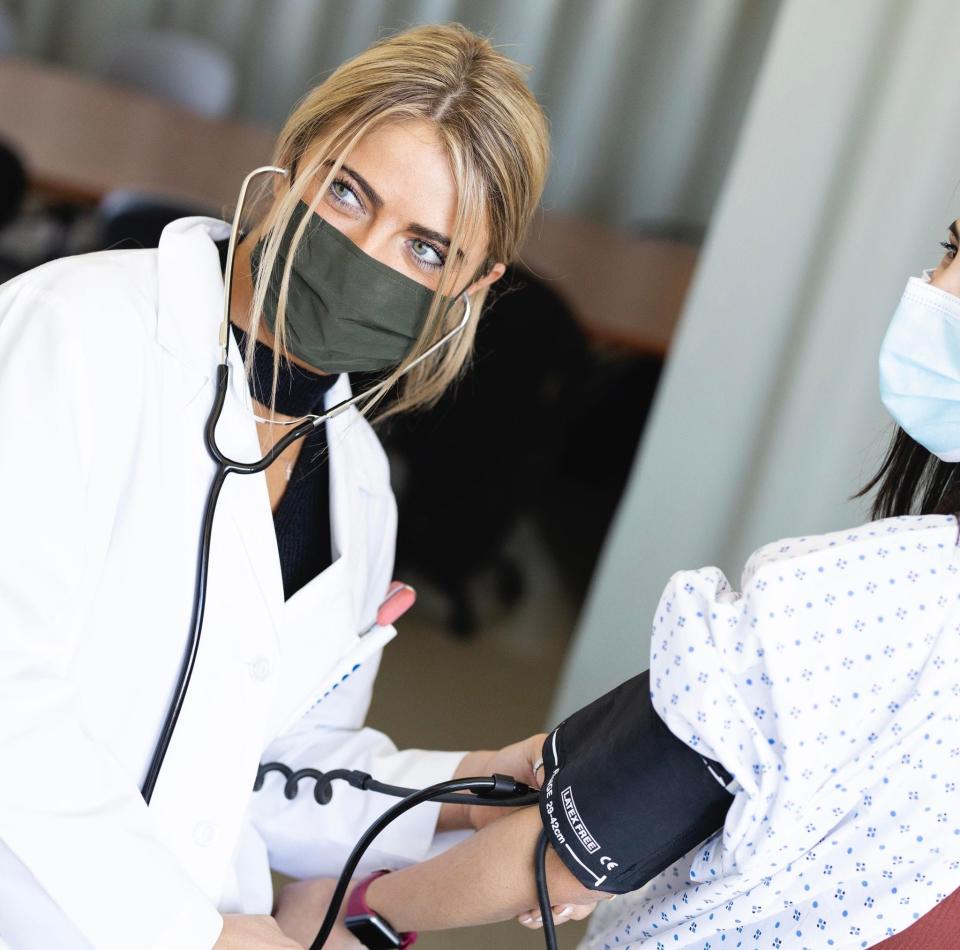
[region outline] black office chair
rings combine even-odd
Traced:
[[[465,377],[429,411],[389,420],[381,432],[388,450],[401,459],[406,472],[398,491],[399,521],[397,560],[400,573],[413,572],[446,596],[449,628],[456,635],[468,637],[477,627],[477,611],[470,584],[483,571],[493,571],[501,602],[508,606],[522,595],[525,571],[508,558],[504,548],[518,521],[533,510],[537,496],[553,475],[566,423],[560,410],[566,389],[579,387],[589,357],[585,339],[565,303],[542,281],[519,268],[510,268],[502,281],[505,286],[479,322],[473,363]],[[357,391],[369,381],[354,380]]]
[[[21,208],[27,189],[28,182],[26,172],[22,162],[12,147],[0,141],[0,227],[5,225],[14,218]]]
[[[15,150],[7,144],[0,142],[0,230],[15,219],[21,210],[28,186],[27,175],[23,164]],[[22,264],[11,257],[0,254],[0,282],[5,281],[23,270]]]

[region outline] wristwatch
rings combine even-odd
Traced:
[[[390,872],[386,870],[379,870],[360,882],[353,890],[348,901],[345,926],[358,941],[370,950],[390,950],[409,947],[417,941],[417,932],[398,933],[392,925],[368,906],[366,899],[367,888],[374,880]]]

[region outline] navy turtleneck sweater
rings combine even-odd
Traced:
[[[305,437],[286,489],[273,515],[285,596],[287,600],[329,566],[332,561],[329,480],[327,461],[326,425],[322,425]],[[337,381],[337,375],[314,374],[286,361],[280,361],[274,410],[282,414],[297,417],[322,411],[326,394]],[[269,404],[273,374],[273,350],[259,341],[254,341],[252,393],[262,404]],[[241,353],[245,357],[249,340],[242,330],[231,325]],[[216,241],[224,271],[228,241]]]

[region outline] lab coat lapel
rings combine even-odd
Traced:
[[[272,729],[279,733],[288,728],[341,679],[345,663],[348,673],[355,663],[354,656],[362,642],[360,636],[360,604],[364,595],[365,571],[358,492],[362,477],[362,466],[357,466],[352,443],[345,437],[352,413],[348,411],[326,423],[327,428],[332,564],[295,594],[284,606],[281,640],[283,653],[282,677],[272,718]],[[344,375],[326,395],[325,407],[329,409],[351,396],[349,384]]]
[[[352,513],[355,502],[351,496],[356,487],[350,480],[350,460],[347,455],[350,449],[345,440],[346,424],[353,414],[348,411],[327,421],[326,439],[328,448],[328,462],[330,470],[331,520],[331,539],[334,559],[349,553],[353,539],[351,530],[354,525]],[[325,407],[329,409],[350,397],[351,391],[347,377],[342,375],[326,396]],[[353,466],[356,479],[356,466]]]
[[[228,477],[222,490],[221,501],[223,514],[231,517],[240,537],[242,546],[262,595],[269,609],[275,635],[279,636],[284,598],[276,534],[265,475],[261,473],[251,475],[234,473]],[[217,443],[223,453],[236,461],[256,461],[262,454],[257,434],[252,405],[243,372],[242,362],[235,340],[230,339],[231,385],[217,432]],[[238,380],[243,384],[243,394],[238,393],[233,383]]]
[[[210,218],[192,217],[175,221],[165,227],[160,238],[158,260],[158,300],[157,341],[183,368],[184,384],[183,395],[188,402],[195,397],[205,381],[213,378],[218,359],[218,327],[223,311],[223,285],[217,248],[213,242],[228,237],[230,229],[225,222]]]
[[[362,433],[350,431],[356,426],[365,425],[358,411],[353,407],[327,422],[327,437],[331,474],[331,522],[334,557],[341,553],[348,561],[353,609],[358,622],[370,622],[368,598],[370,593],[368,563],[372,553],[368,549],[368,493],[375,490],[368,482],[371,474],[372,460],[367,457],[367,440],[359,437]],[[348,378],[344,374],[327,396],[327,408],[331,408],[349,398],[352,393]]]

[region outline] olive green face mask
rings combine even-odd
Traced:
[[[279,288],[293,234],[305,215],[312,215],[291,265],[286,312],[286,345],[292,354],[324,373],[374,372],[397,366],[412,349],[423,329],[433,297],[433,291],[364,253],[347,237],[300,201],[282,237],[275,266],[264,301],[263,316],[271,332],[275,333]],[[264,238],[251,251],[251,265],[256,280],[265,246]]]

